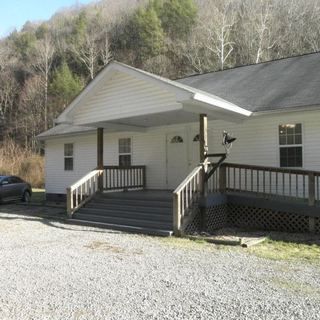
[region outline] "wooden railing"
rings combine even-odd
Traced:
[[[142,165],[140,166],[104,166],[104,186],[103,186],[105,190],[118,190],[141,189],[146,189],[146,166]]]
[[[177,236],[180,234],[182,227],[182,223],[185,217],[189,215],[193,207],[197,202],[199,198],[200,194],[201,183],[200,178],[201,180],[201,174],[203,169],[202,166],[199,166],[194,169],[178,187],[174,190],[173,195],[173,212],[174,232]]]
[[[246,193],[250,193],[267,199],[284,198],[288,200],[302,200],[308,202],[311,206],[315,205],[315,202],[320,200],[320,172],[314,171],[295,169],[280,168],[237,164],[229,163],[225,163],[220,166],[218,173],[212,178],[211,184],[215,187],[213,191],[229,192]]]
[[[99,182],[99,178],[103,175],[103,170],[93,170],[85,176],[79,180],[71,186],[67,188],[67,212],[69,217],[71,218],[74,212],[80,208],[93,197],[93,196],[98,190]]]

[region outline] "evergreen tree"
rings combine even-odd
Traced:
[[[72,73],[69,68],[66,62],[63,62],[61,66],[58,68],[54,74],[52,82],[50,86],[50,90],[53,95],[57,98],[57,100],[65,106],[82,90],[83,86],[81,79]]]
[[[152,0],[151,5],[157,13],[158,16],[161,21],[161,24],[164,31],[169,37],[173,39],[186,38],[189,34],[192,28],[196,22],[198,10],[194,0]]]
[[[157,15],[157,14],[153,7],[150,6],[146,8],[139,8],[136,12],[133,18],[133,23],[132,27],[134,31],[134,36],[131,40],[135,50],[139,52],[141,61],[150,57],[152,57],[160,54],[164,47],[164,34],[163,30],[161,26],[161,22]]]

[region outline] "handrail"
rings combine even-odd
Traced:
[[[174,191],[173,193],[177,193],[181,191],[181,190],[185,188],[186,184],[190,182],[193,178],[202,168],[203,167],[199,166],[195,168],[190,173],[180,184]]]
[[[105,175],[104,189],[110,191],[114,190],[145,189],[146,187],[146,165],[136,165],[134,166],[104,166],[104,177]]]
[[[320,200],[320,172],[310,170],[270,167],[263,166],[229,163],[225,163],[220,166],[219,181],[219,191],[224,192],[240,192],[253,193],[258,196],[268,199],[281,198],[289,199],[306,200],[310,206],[314,206],[317,200]]]
[[[191,211],[193,206],[199,198],[200,192],[200,181],[201,175],[203,168],[202,166],[198,166],[192,170],[192,171],[181,183],[173,192],[173,211],[174,229],[174,233],[177,235],[181,234],[182,230],[182,223],[184,218],[189,215],[190,211]]]
[[[67,212],[69,217],[71,218],[73,214],[92,198],[95,193],[99,190],[99,179],[103,174],[103,170],[93,170],[80,179],[71,186],[67,188]]]
[[[236,168],[249,169],[256,170],[260,170],[277,172],[295,174],[303,175],[307,175],[310,173],[314,174],[316,176],[320,176],[320,171],[306,170],[293,168],[295,169],[287,168],[271,167],[267,166],[251,165],[242,164],[230,163],[223,163],[220,167],[226,166],[224,167]]]

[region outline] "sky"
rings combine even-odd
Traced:
[[[19,30],[24,24],[27,21],[33,21],[46,20],[50,18],[57,11],[62,8],[71,6],[77,4],[85,4],[93,1],[91,0],[25,0],[0,0],[0,38],[7,35],[16,28]]]

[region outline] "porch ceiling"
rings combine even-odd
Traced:
[[[231,122],[240,122],[248,116],[228,110],[222,109],[218,107],[209,106],[205,103],[195,102],[185,102],[181,108],[164,112],[146,114],[109,120],[91,123],[87,123],[84,125],[96,128],[104,128],[106,132],[127,131],[135,131],[142,132],[149,128],[154,127],[178,124],[190,123],[199,121],[199,114],[207,114],[209,120],[223,120]]]

